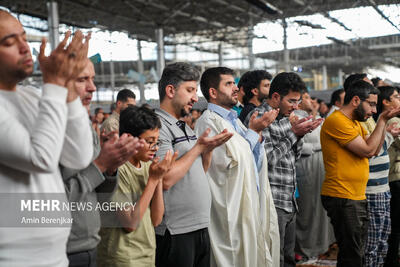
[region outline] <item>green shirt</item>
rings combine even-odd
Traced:
[[[98,256],[97,263],[99,267],[103,267],[119,266],[117,267],[132,266],[138,267],[145,266],[155,266],[155,253],[156,245],[154,228],[152,224],[150,213],[150,208],[148,207],[138,228],[134,231],[129,233],[121,228],[102,228],[100,232],[101,241],[98,247]],[[118,169],[119,181],[118,188],[114,196],[114,201],[119,201],[120,196],[124,193],[130,193],[134,192],[139,196],[142,194],[147,183],[149,174],[149,168],[151,161],[147,162],[141,162],[141,168],[134,167],[131,163],[127,162]]]

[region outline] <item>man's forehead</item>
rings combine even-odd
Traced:
[[[88,59],[87,63],[86,67],[85,67],[80,76],[83,77],[91,76],[95,76],[95,71],[93,63],[89,60]]]
[[[233,75],[227,74],[221,74],[220,77],[221,77],[221,81],[232,81],[232,80],[234,81]]]
[[[7,36],[10,35],[21,35],[25,32],[23,27],[21,23],[15,18],[11,15],[0,12],[0,39],[2,39]]]
[[[370,94],[368,98],[366,99],[369,101],[373,101],[377,102],[378,96],[377,94]]]

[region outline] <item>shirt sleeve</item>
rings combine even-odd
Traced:
[[[60,159],[60,163],[64,166],[75,169],[82,169],[87,167],[91,162],[93,154],[93,138],[87,111],[83,106],[80,99],[78,98],[67,104],[68,110],[68,117],[65,136],[63,147]]]
[[[358,123],[359,124],[354,124],[347,122],[347,121],[337,117],[333,118],[335,119],[326,120],[325,131],[325,133],[334,139],[342,146],[344,146],[353,140],[358,136],[360,136],[364,137],[367,133],[367,131]]]
[[[290,129],[285,136],[281,137],[279,141],[274,145],[272,141],[270,131],[270,127],[263,130],[263,135],[265,139],[265,150],[268,160],[268,164],[272,166],[276,165],[281,158],[285,155],[289,153],[293,146],[297,144],[298,138]],[[300,152],[302,144],[302,141],[300,140],[301,143],[300,146],[301,147],[297,146],[296,157],[300,156]]]
[[[172,143],[173,138],[170,132],[164,124],[162,124],[162,126],[159,132],[159,149],[156,154],[156,155],[160,157],[160,161],[164,158],[165,154],[170,150],[175,152]],[[178,159],[180,156],[182,155],[178,155]]]
[[[0,134],[1,140],[0,159],[0,163],[12,168],[27,172],[54,172],[58,167],[64,139],[67,120],[67,107],[66,102],[67,90],[59,86],[46,83],[43,87],[43,93],[39,103],[39,109],[33,129],[30,131],[5,109],[0,106]]]

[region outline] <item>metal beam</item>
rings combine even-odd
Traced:
[[[48,15],[49,34],[49,38],[51,46],[51,50],[53,50],[58,46],[59,42],[59,24],[58,7],[58,3],[54,1],[52,1],[47,3],[48,11]]]
[[[399,31],[400,31],[400,28],[391,21],[390,18],[385,15],[378,7],[374,0],[368,0],[369,2],[377,13],[383,18],[387,21],[394,27]]]
[[[155,30],[155,33],[157,45],[157,73],[159,77],[157,78],[161,78],[162,73],[165,66],[164,46],[164,38],[163,29],[161,28],[159,28]]]

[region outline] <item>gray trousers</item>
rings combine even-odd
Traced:
[[[290,213],[278,208],[276,208],[278,219],[280,238],[280,267],[296,267],[294,248],[295,248],[296,228],[296,213],[294,212]]]

